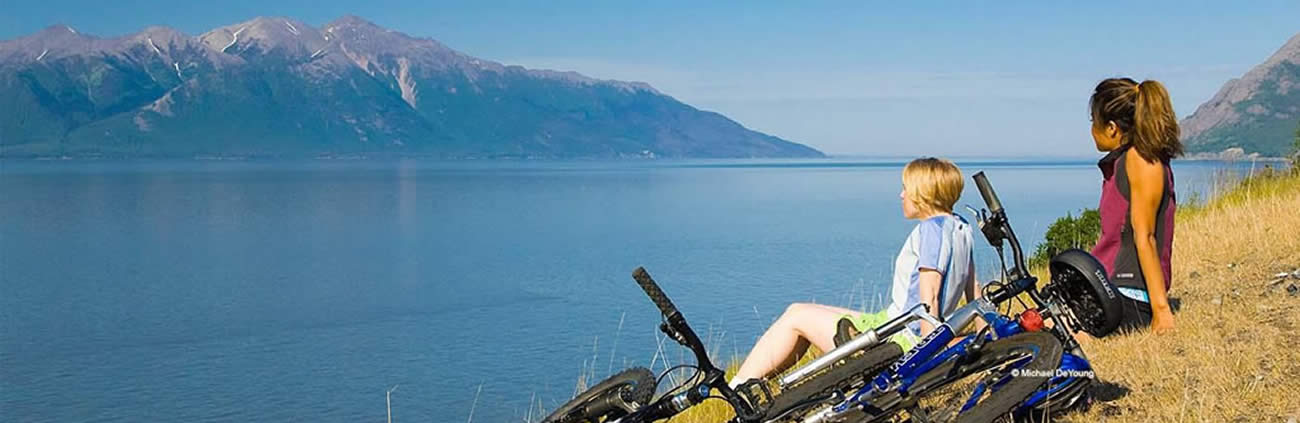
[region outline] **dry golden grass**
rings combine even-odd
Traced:
[[[1095,388],[1096,401],[1088,411],[1060,417],[1062,422],[1127,421],[1215,422],[1300,421],[1300,292],[1300,280],[1274,278],[1275,274],[1300,269],[1300,174],[1258,176],[1236,184],[1206,205],[1184,207],[1178,212],[1171,296],[1182,305],[1176,313],[1176,330],[1170,334],[1157,336],[1144,331],[1081,341],[1102,383]],[[721,423],[732,417],[729,406],[721,401],[709,401],[669,421],[680,423]]]
[[[1180,300],[1181,308],[1175,315],[1177,328],[1173,334],[1157,336],[1144,331],[1081,342],[1100,378],[1109,387],[1098,390],[1099,399],[1088,412],[1066,416],[1061,420],[1073,422],[1112,421],[1286,421],[1300,418],[1300,297],[1287,291],[1289,287],[1300,287],[1300,280],[1273,278],[1275,274],[1300,269],[1300,176],[1267,175],[1247,180],[1205,206],[1180,209],[1176,229],[1171,297]]]

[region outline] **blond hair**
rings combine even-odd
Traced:
[[[906,194],[918,207],[928,212],[940,212],[951,213],[955,204],[960,198],[964,185],[963,177],[959,168],[952,161],[931,157],[914,159],[904,167],[902,174],[903,183]]]

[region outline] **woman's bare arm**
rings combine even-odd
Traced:
[[[1163,271],[1157,250],[1157,242],[1155,228],[1159,205],[1164,194],[1165,170],[1160,162],[1149,162],[1136,153],[1126,154],[1126,165],[1130,190],[1130,217],[1133,230],[1133,238],[1142,272],[1146,285],[1153,316],[1151,326],[1153,332],[1160,333],[1173,329],[1174,323],[1166,292],[1166,276]]]

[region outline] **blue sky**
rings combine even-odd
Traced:
[[[124,35],[149,25],[168,25],[190,34],[264,15],[293,17],[318,26],[349,12],[407,34],[434,38],[471,55],[512,64],[577,71],[596,77],[644,81],[693,106],[722,113],[749,127],[837,154],[873,155],[1020,156],[1093,156],[1085,107],[1092,86],[1103,77],[1116,76],[1159,79],[1169,87],[1179,117],[1188,116],[1227,81],[1263,61],[1300,29],[1300,1],[1214,2],[1077,2],[1063,6],[1050,2],[932,2],[924,5],[866,2],[638,2],[534,2],[316,1],[117,2],[49,0],[15,2],[0,17],[0,39],[14,38],[60,22],[99,36]]]

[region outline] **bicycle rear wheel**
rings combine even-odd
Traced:
[[[634,367],[613,375],[580,394],[558,408],[543,420],[542,423],[581,423],[586,422],[597,423],[617,418],[628,414],[637,408],[648,404],[654,393],[655,378],[653,372],[643,367]]]
[[[1058,339],[1046,332],[1027,332],[986,343],[978,352],[963,359],[951,360],[922,375],[914,386],[915,400],[906,410],[915,420],[947,422],[978,422],[1011,421],[1013,411],[1044,385],[1053,376],[1061,361],[1063,349]]]

